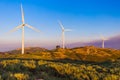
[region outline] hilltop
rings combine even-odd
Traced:
[[[28,53],[26,54],[31,53],[38,52],[38,53],[42,51],[46,51],[48,49],[37,47],[26,47],[25,49],[25,53]],[[6,53],[15,54],[13,53],[17,54],[20,54],[21,52],[21,48],[16,48],[18,49],[6,52]]]
[[[87,46],[85,47],[78,47],[69,49],[69,48],[64,49],[60,48],[51,50],[48,50],[44,48],[34,47],[25,48],[25,53],[23,56],[21,53],[21,49],[19,49],[7,52],[6,53],[5,55],[1,55],[2,58],[20,58],[35,59],[53,60],[77,60],[81,61],[96,62],[112,61],[114,61],[119,58],[120,58],[120,50],[108,48],[103,48],[105,49],[101,48],[92,46]]]

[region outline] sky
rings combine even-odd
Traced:
[[[21,11],[20,6],[22,2],[22,4],[24,11],[25,19],[25,23],[26,23],[40,30],[40,32],[38,33],[26,27],[25,30],[25,46],[28,47],[38,47],[51,48],[55,48],[56,45],[61,45],[61,28],[58,23],[58,20],[60,20],[66,29],[72,29],[71,33],[70,31],[65,33],[66,44],[69,44],[77,42],[87,42],[100,39],[100,35],[102,35],[107,38],[110,38],[115,36],[120,35],[120,1],[118,0],[0,0],[0,47],[0,51],[11,50],[11,49],[20,48],[21,46],[21,29],[16,31],[12,33],[7,33],[11,30],[22,23],[21,18]]]

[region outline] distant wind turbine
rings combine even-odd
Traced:
[[[64,50],[65,46],[65,32],[72,31],[71,29],[65,29],[63,25],[59,20],[58,22],[62,30],[62,47]]]
[[[105,40],[109,40],[103,36],[101,36],[102,42],[102,48],[106,47],[105,46]]]
[[[12,30],[9,32],[13,32],[19,29],[22,29],[22,52],[20,53],[24,54],[24,28],[25,26],[34,30],[38,32],[40,31],[31,26],[27,24],[25,24],[24,18],[24,14],[22,5],[21,3],[21,8],[22,20],[22,24],[16,27]]]

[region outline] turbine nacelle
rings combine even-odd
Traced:
[[[105,40],[109,40],[108,39],[101,35],[102,43],[102,48],[106,47],[105,46]]]
[[[71,29],[65,29],[63,25],[59,20],[58,22],[62,30],[62,47],[64,50],[65,46],[65,32],[72,31]]]
[[[110,39],[108,39],[103,36],[101,36],[101,38],[103,41],[108,40]]]
[[[25,27],[31,28],[33,30],[37,32],[41,32],[39,30],[27,24],[22,24],[16,27],[12,30],[9,32],[13,32],[17,31],[17,30],[22,28]]]
[[[26,24],[22,24],[23,28],[25,25]]]
[[[62,22],[58,20],[58,22],[62,30],[62,32],[64,32],[73,31],[70,29],[65,29],[62,23],[60,23]]]

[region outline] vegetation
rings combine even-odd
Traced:
[[[19,53],[17,54],[16,55],[14,50],[14,53],[8,52],[4,54],[0,54],[0,80],[40,80],[120,80],[120,50],[108,49],[102,49],[91,46],[89,47],[85,47],[70,49],[61,49],[61,48],[53,50],[44,50],[40,51],[36,50],[37,51],[27,53],[23,55]],[[31,48],[30,50],[32,50]],[[19,52],[18,50],[17,52]]]

